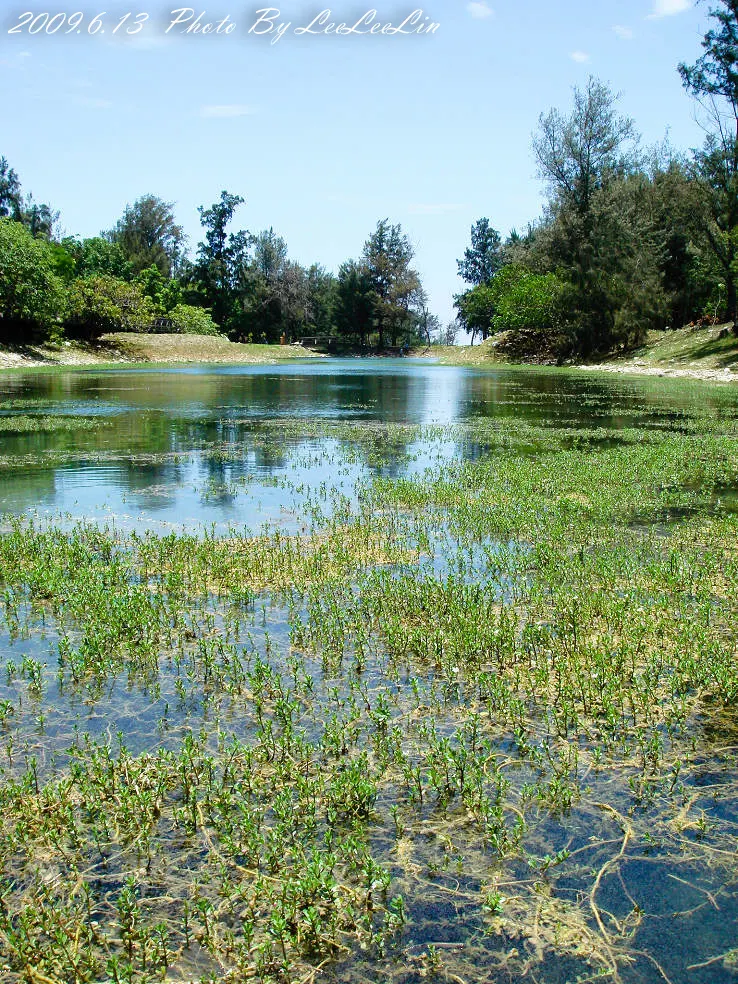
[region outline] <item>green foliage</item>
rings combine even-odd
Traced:
[[[30,341],[34,335],[53,336],[60,333],[60,322],[66,309],[62,283],[56,274],[53,253],[45,241],[35,238],[20,224],[8,218],[1,218],[0,226],[0,331],[7,340]]]
[[[352,260],[345,263],[340,267],[336,289],[335,314],[335,324],[340,334],[347,338],[356,338],[362,348],[367,344],[368,337],[372,329],[376,302],[376,296],[369,270],[364,264]]]
[[[107,276],[129,281],[132,276],[132,266],[127,260],[120,246],[102,237],[95,237],[81,240],[71,237],[64,238],[60,245],[72,259],[74,264],[74,276],[82,278],[100,276]]]
[[[698,98],[713,97],[727,101],[731,107],[734,115],[738,115],[738,58],[735,54],[738,50],[738,6],[734,0],[719,0],[720,6],[710,10],[710,17],[718,25],[707,32],[702,43],[704,55],[693,65],[680,64],[679,71],[685,88]]]
[[[22,199],[20,182],[16,171],[9,164],[5,157],[0,157],[0,218],[10,218],[16,221],[21,221]]]
[[[90,339],[111,331],[144,331],[150,326],[154,312],[150,299],[144,295],[138,285],[107,276],[98,276],[76,279],[69,291],[69,308],[70,328],[76,333]]]
[[[412,337],[414,324],[413,310],[422,299],[422,287],[419,275],[411,266],[415,253],[409,238],[403,231],[401,225],[391,225],[388,219],[379,221],[375,230],[365,242],[362,260],[376,298],[374,314],[381,349],[384,345],[385,333],[389,331],[392,345],[396,346],[401,337]]]
[[[540,173],[550,191],[554,206],[576,212],[586,223],[594,194],[618,177],[631,172],[638,161],[635,149],[637,140],[632,120],[619,116],[616,110],[616,98],[608,86],[591,76],[585,89],[574,88],[572,112],[566,117],[555,108],[540,117],[538,133],[534,139],[533,146]]]
[[[311,330],[318,334],[327,335],[333,333],[336,302],[337,281],[333,274],[327,271],[318,263],[311,265],[307,272],[307,285],[309,301],[310,322]]]
[[[67,285],[76,278],[76,263],[74,257],[64,245],[53,242],[49,242],[49,254],[51,258],[55,274]]]
[[[54,212],[48,204],[35,202],[33,195],[29,193],[24,203],[21,214],[21,220],[26,226],[31,234],[35,237],[39,236],[48,239],[52,237],[54,224],[59,218],[59,212]]]
[[[19,178],[16,172],[9,164],[5,157],[0,157],[0,217],[10,218],[25,225],[33,237],[39,236],[48,239],[52,238],[53,226],[60,216],[48,204],[36,202],[32,194],[28,194],[24,199]]]
[[[153,265],[159,269],[163,276],[168,277],[177,271],[184,243],[184,235],[181,227],[177,225],[174,216],[174,205],[150,194],[141,197],[133,205],[127,206],[123,215],[114,228],[105,236],[112,242],[119,245],[126,259],[130,263],[134,273],[139,273]]]
[[[545,349],[550,346],[562,328],[565,315],[565,301],[567,294],[567,285],[554,273],[542,275],[532,273],[519,268],[506,267],[495,277],[489,290],[495,299],[496,312],[493,321],[494,331],[512,331],[525,332],[535,337],[536,344]]]
[[[169,314],[181,301],[182,289],[178,280],[164,277],[157,266],[152,266],[140,272],[134,280],[143,294],[151,300],[155,314],[161,316]]]
[[[479,285],[454,298],[458,314],[458,318],[465,331],[472,335],[472,341],[478,333],[482,339],[486,339],[492,331],[492,325],[496,310],[497,292],[489,285]]]
[[[202,206],[198,209],[206,238],[198,245],[197,260],[193,273],[193,279],[197,285],[198,292],[212,312],[213,320],[224,330],[234,330],[248,307],[247,299],[252,292],[254,276],[250,269],[250,250],[255,238],[248,232],[229,233],[228,228],[238,207],[244,203],[244,199],[223,190],[220,200],[207,209]]]
[[[502,265],[502,246],[500,234],[491,227],[488,218],[482,218],[473,225],[471,231],[471,246],[465,250],[463,259],[457,261],[459,275],[467,282],[476,287],[488,284]]]
[[[168,316],[172,323],[175,332],[206,335],[220,335],[219,329],[206,309],[180,303],[169,312]]]
[[[725,291],[725,316],[734,321],[738,320],[737,246],[733,232],[738,224],[738,57],[738,4],[733,0],[719,0],[719,5],[709,11],[714,26],[705,34],[702,44],[704,55],[693,65],[680,64],[679,71],[685,88],[698,100],[707,103],[709,124],[708,138],[703,152],[696,155],[697,172],[707,191],[707,220],[705,224],[705,236],[719,267]],[[727,122],[722,109],[727,106],[729,116]]]

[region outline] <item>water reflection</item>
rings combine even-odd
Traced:
[[[486,448],[472,441],[439,441],[432,447],[418,443],[411,430],[383,446],[379,439],[368,454],[353,446],[350,463],[338,467],[337,446],[291,434],[288,427],[263,432],[263,425],[316,420],[417,425],[451,424],[474,418],[497,418],[544,426],[624,428],[678,422],[688,402],[711,403],[716,414],[735,416],[738,398],[728,389],[700,384],[675,386],[664,380],[609,378],[553,372],[483,371],[441,366],[422,360],[315,360],[278,366],[202,367],[10,374],[0,379],[0,415],[70,415],[96,418],[96,429],[0,434],[0,454],[4,459],[0,489],[0,512],[66,512],[74,516],[113,517],[130,527],[162,524],[168,526],[296,524],[306,495],[316,489],[337,489],[348,494],[357,479],[368,474],[409,475],[451,457],[477,458]]]

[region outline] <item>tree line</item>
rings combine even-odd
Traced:
[[[595,77],[574,91],[573,104],[565,114],[555,108],[541,116],[532,146],[547,195],[544,213],[521,234],[513,230],[505,240],[486,217],[476,222],[457,271],[469,287],[455,298],[457,321],[444,329],[430,309],[414,260],[414,247],[400,225],[382,219],[366,240],[361,255],[342,264],[336,275],[317,263],[307,267],[290,259],[285,241],[271,228],[256,234],[233,225],[244,198],[224,191],[217,202],[199,209],[203,238],[190,252],[171,203],[147,194],[128,206],[114,227],[89,240],[63,236],[55,209],[23,194],[19,178],[5,158],[0,158],[0,340],[20,342],[66,335],[91,339],[115,330],[163,330],[226,334],[235,341],[274,342],[318,335],[361,349],[454,340],[458,328],[483,339],[498,333],[500,348],[525,356],[562,358],[608,352],[638,345],[649,331],[696,322],[737,321],[738,286],[738,0],[718,0],[697,61],[678,68],[684,86],[699,103],[706,139],[701,149],[680,154],[667,145],[644,151],[632,120],[619,114],[616,94]]]
[[[428,311],[426,294],[414,265],[415,249],[400,225],[383,218],[366,240],[360,257],[342,264],[336,276],[316,262],[307,268],[289,258],[286,241],[271,228],[257,234],[233,227],[237,212],[245,203],[242,197],[223,191],[218,201],[199,210],[203,238],[190,255],[182,228],[176,222],[173,204],[149,193],[127,207],[113,228],[87,240],[58,233],[58,212],[23,195],[18,175],[5,158],[0,158],[0,340],[20,344],[41,340],[58,340],[64,336],[92,340],[113,331],[168,331],[226,335],[234,340],[262,343],[288,342],[307,335],[334,338],[350,347],[412,345],[438,331],[438,320]]]
[[[678,69],[685,89],[698,101],[706,138],[703,148],[681,155],[667,145],[644,152],[632,121],[618,113],[617,98],[606,84],[592,77],[584,89],[575,88],[573,104],[567,114],[555,109],[541,116],[533,142],[534,155],[548,195],[543,215],[521,235],[513,231],[505,242],[485,217],[473,225],[470,246],[458,263],[459,274],[470,287],[455,298],[459,322],[474,340],[499,333],[498,346],[521,355],[557,356],[588,355],[632,347],[642,342],[650,330],[707,322],[736,321],[738,266],[738,0],[723,0],[709,11],[710,27],[703,40],[701,57],[692,65],[681,64]]]

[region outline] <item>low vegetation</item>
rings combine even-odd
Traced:
[[[281,445],[296,438],[332,457],[337,472],[357,453],[381,456],[398,440],[438,458],[424,473],[361,480],[354,492],[318,488],[303,501],[301,533],[121,534],[113,528],[6,519],[0,541],[0,611],[5,667],[0,685],[0,960],[4,978],[11,982],[291,981],[443,976],[450,980],[684,981],[692,964],[728,974],[735,956],[729,930],[738,899],[734,861],[738,778],[734,712],[738,699],[735,524],[736,420],[729,401],[703,409],[698,392],[682,388],[690,409],[658,414],[634,403],[632,427],[583,429],[483,420],[432,428],[303,420],[264,425],[252,437]],[[477,448],[476,460],[443,459],[448,443]],[[205,452],[228,459],[250,453],[244,440]]]

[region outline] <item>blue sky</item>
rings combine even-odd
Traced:
[[[5,96],[0,149],[19,173],[25,189],[61,210],[65,230],[88,237],[112,225],[127,203],[149,191],[175,203],[177,216],[194,246],[199,239],[198,205],[214,202],[223,188],[247,198],[236,225],[256,231],[271,225],[287,240],[292,258],[307,263],[316,260],[335,270],[346,257],[357,256],[367,235],[381,216],[402,224],[417,248],[417,263],[435,311],[446,321],[452,314],[452,295],[461,289],[455,262],[467,244],[471,223],[484,214],[504,234],[538,216],[542,198],[531,150],[531,135],[543,110],[570,105],[571,87],[596,74],[622,93],[621,111],[633,117],[647,144],[661,141],[668,130],[673,146],[686,149],[703,142],[691,101],[681,88],[676,63],[697,58],[707,22],[707,6],[684,0],[582,0],[556,4],[546,0],[430,0],[423,10],[440,27],[434,35],[296,36],[293,28],[306,25],[324,8],[320,2],[282,2],[279,21],[293,25],[278,43],[248,33],[265,3],[134,0],[122,7],[102,1],[94,10],[85,5],[85,26],[103,8],[105,34],[8,34],[30,2],[0,17],[0,85]],[[182,25],[165,34],[173,9],[191,5],[204,22],[219,22],[227,15],[237,28],[227,36],[182,35]],[[413,2],[375,0],[378,22],[398,24],[417,7]],[[126,12],[150,14],[135,38],[113,39],[110,31]],[[331,8],[335,21],[355,22],[370,4],[336,1]]]

